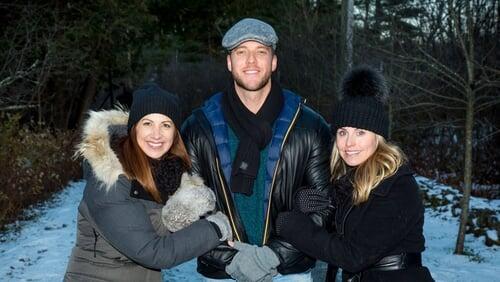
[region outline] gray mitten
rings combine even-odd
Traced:
[[[220,241],[223,241],[232,240],[232,229],[229,221],[226,215],[219,211],[219,212],[216,213],[205,218],[207,219],[207,220],[216,224],[219,229],[221,236]]]
[[[231,263],[226,268],[226,272],[234,279],[238,281],[250,282],[251,281],[270,282],[277,273],[277,267],[280,263],[278,256],[267,246],[260,247],[236,241],[233,247],[239,251],[234,257]]]
[[[162,221],[169,231],[174,232],[179,230],[191,224],[200,218],[200,216],[207,214],[215,209],[215,196],[212,190],[206,186],[205,187],[203,180],[198,175],[190,175],[187,173],[183,173],[181,180],[181,185],[174,194],[170,196],[162,210]]]

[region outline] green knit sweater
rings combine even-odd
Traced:
[[[246,233],[248,237],[248,243],[261,246],[264,226],[264,188],[265,182],[266,164],[268,153],[268,145],[260,153],[260,164],[257,176],[253,186],[253,193],[249,196],[239,193],[234,193],[235,206],[243,224]],[[228,139],[230,150],[231,160],[234,161],[239,142],[238,138],[232,129],[228,125]]]

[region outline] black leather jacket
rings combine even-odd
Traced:
[[[266,195],[268,202],[265,213],[264,230],[262,245],[267,245],[277,254],[281,262],[278,271],[282,274],[287,274],[304,272],[314,266],[315,260],[300,252],[291,245],[279,239],[274,231],[274,220],[279,212],[292,210],[294,193],[302,186],[311,186],[326,192],[329,187],[329,162],[331,139],[329,127],[322,117],[304,104],[302,98],[284,89],[285,104],[282,111],[276,122],[271,142],[269,146],[269,156],[267,164]],[[201,108],[194,111],[184,124],[182,130],[183,139],[192,161],[192,170],[204,179],[208,187],[213,188],[217,198],[217,208],[227,215],[231,222],[235,240],[248,242],[241,220],[235,207],[231,191],[226,180],[231,168],[231,163],[227,140],[227,126],[220,108],[220,94],[216,94]],[[198,258],[198,272],[210,278],[228,278],[224,267],[230,263],[236,251],[226,245],[220,246]],[[317,224],[323,225],[324,219],[329,215],[325,212],[310,215]]]

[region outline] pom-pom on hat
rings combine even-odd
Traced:
[[[377,71],[367,66],[361,66],[353,69],[347,73],[344,77],[341,88],[341,101],[334,107],[332,128],[334,135],[339,128],[348,126],[368,130],[384,137],[388,139],[389,125],[388,113],[385,107],[388,99],[388,92],[386,83],[384,77]]]
[[[160,88],[156,83],[149,82],[144,84],[133,92],[133,100],[130,111],[128,122],[128,132],[130,132],[131,128],[145,116],[149,114],[156,113],[162,114],[168,116],[174,123],[177,128],[180,128],[182,122],[181,117],[181,112],[179,105],[178,97]]]

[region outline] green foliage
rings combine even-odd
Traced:
[[[33,130],[19,124],[19,116],[12,116],[0,125],[0,166],[0,227],[16,219],[19,213],[28,206],[48,198],[54,192],[64,187],[69,180],[79,177],[79,164],[72,159],[76,134],[72,132],[51,131],[47,129]]]
[[[151,0],[149,3],[151,13],[157,17],[161,36],[171,36],[177,39],[178,45],[175,47],[177,51],[185,53],[197,53],[214,55],[219,53],[221,49],[220,44],[222,38],[226,30],[237,21],[245,17],[252,17],[259,18],[274,23],[279,23],[279,7],[283,3],[294,3],[291,1],[270,1],[254,0],[250,1],[246,0],[224,0],[220,1],[212,0],[206,1],[188,0],[180,1],[158,0]],[[198,55],[198,59],[202,58]]]
[[[373,29],[375,33],[382,34],[386,33],[393,37],[410,36],[408,37],[414,36],[420,31],[416,21],[425,11],[413,0],[378,0],[379,6],[375,5],[374,16]]]
[[[69,4],[57,14],[57,23],[64,27],[60,36],[56,41],[56,53],[65,58],[71,58],[70,67],[80,71],[101,73],[110,69],[121,74],[129,74],[133,71],[142,47],[147,41],[152,39],[152,28],[156,23],[155,18],[149,14],[144,1],[133,0],[127,1],[101,0],[90,2],[84,1]]]
[[[21,3],[5,8],[0,4],[0,22],[7,20],[7,24],[1,32],[0,41],[0,95],[6,99],[0,99],[0,109],[12,106],[21,106],[21,109],[30,109],[26,105],[36,102],[39,120],[55,127],[64,128],[70,127],[82,112],[88,110],[81,107],[83,100],[92,98],[99,89],[108,87],[113,77],[126,78],[132,81],[142,79],[145,69],[142,47],[158,45],[155,39],[157,22],[156,17],[150,14],[145,1],[137,0],[120,1],[116,0],[99,0],[97,1],[73,1],[69,2],[49,1],[42,3]],[[84,96],[89,78],[97,82],[97,88]]]

